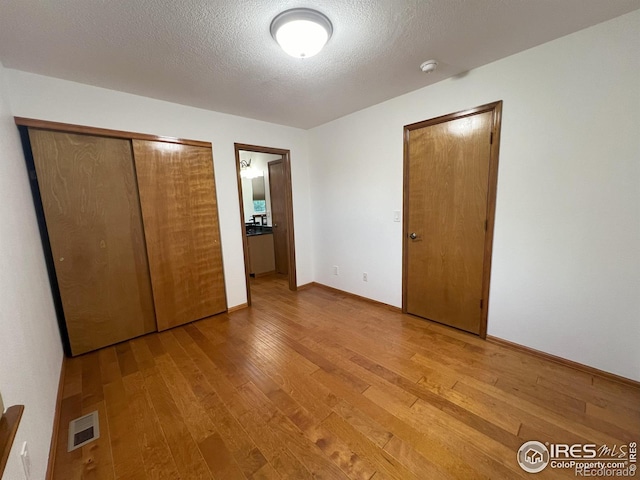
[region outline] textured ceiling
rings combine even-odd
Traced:
[[[7,67],[198,107],[303,128],[309,128],[523,50],[640,8],[639,0],[244,0],[0,0],[0,61]],[[334,24],[333,36],[323,51],[313,58],[301,60],[287,56],[270,37],[269,26],[273,17],[287,8],[312,7],[326,14]],[[441,63],[436,72],[427,76],[418,70],[421,62],[434,57]]]

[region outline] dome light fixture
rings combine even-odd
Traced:
[[[274,18],[270,27],[271,35],[286,53],[297,58],[309,58],[319,53],[330,38],[333,32],[332,22],[324,14],[308,8],[294,8],[281,13]]]

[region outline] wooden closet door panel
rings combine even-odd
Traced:
[[[39,186],[72,353],[76,355],[138,336],[156,330],[150,279],[130,141],[118,139],[30,129],[29,134]]]
[[[162,330],[226,311],[226,302],[212,156],[211,148],[138,140],[133,140],[134,154],[140,194],[158,328]]]

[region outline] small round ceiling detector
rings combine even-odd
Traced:
[[[422,63],[420,66],[421,71],[425,73],[431,73],[436,70],[438,63],[437,61],[432,59],[433,60],[428,60]]]

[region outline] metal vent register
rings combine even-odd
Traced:
[[[86,415],[71,421],[69,425],[68,446],[68,452],[70,452],[85,445],[98,438],[99,438],[99,416],[97,410]]]

